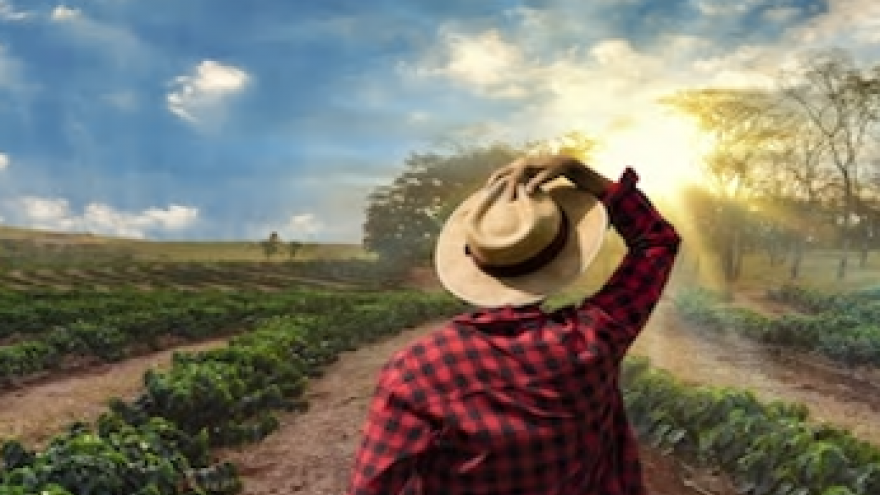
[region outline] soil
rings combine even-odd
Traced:
[[[225,345],[225,340],[218,339],[194,344],[181,346],[148,355],[128,359],[122,362],[95,366],[18,389],[0,394],[0,438],[15,438],[30,447],[40,447],[53,436],[62,431],[74,421],[94,421],[106,408],[106,403],[111,398],[133,399],[142,390],[144,373],[149,369],[166,369],[174,352],[188,351],[197,352]]]
[[[680,318],[667,301],[659,305],[647,327],[632,347],[631,354],[649,356],[653,365],[666,369],[684,381],[695,384],[727,386],[751,389],[762,401],[779,400],[804,403],[808,407],[812,421],[825,422],[848,428],[854,435],[880,446],[880,378],[876,370],[850,370],[821,358],[786,349],[773,348],[733,334],[717,335],[701,332]]]

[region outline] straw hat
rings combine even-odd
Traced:
[[[543,185],[530,196],[520,184],[515,201],[508,201],[503,195],[504,183],[500,181],[478,191],[459,205],[446,222],[438,237],[435,252],[435,267],[441,283],[457,297],[481,307],[520,306],[537,302],[573,282],[592,262],[599,250],[608,226],[607,212],[601,202],[594,196],[574,187],[570,182],[558,179]]]

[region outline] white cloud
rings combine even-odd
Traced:
[[[565,24],[570,16],[566,10],[513,9],[508,13],[514,24],[509,30],[456,31],[448,25],[440,28],[437,43],[419,58],[399,64],[404,76],[416,79],[446,80],[482,96],[493,98],[516,96],[524,103],[519,110],[493,122],[483,116],[469,124],[502,126],[505,130],[496,134],[528,139],[546,137],[573,128],[601,135],[619,122],[653,112],[658,97],[686,87],[718,86],[739,87],[773,87],[782,70],[793,65],[803,50],[839,46],[867,53],[877,53],[870,40],[880,41],[880,4],[873,0],[830,0],[829,12],[779,32],[776,40],[769,43],[731,47],[729,40],[668,33],[636,49],[626,38],[611,36],[574,46],[550,44],[534,34],[558,23]],[[769,4],[764,0],[749,0],[733,3],[721,0],[693,0],[695,6],[706,14],[707,27],[717,25],[719,32],[728,17],[721,15],[742,13]],[[765,11],[765,18],[772,20],[774,29],[796,18],[800,12],[793,7],[776,7]],[[580,27],[587,32],[604,32],[600,16],[593,26],[589,23]]]
[[[251,79],[250,75],[242,69],[211,60],[204,60],[194,70],[192,74],[177,77],[172,84],[175,89],[167,95],[167,105],[170,111],[182,118],[194,123],[202,122],[208,119],[216,120],[222,114],[223,104],[231,97],[239,93],[247,86]]]
[[[608,39],[598,43],[590,49],[590,53],[600,66],[600,70],[605,70],[607,75],[626,80],[641,80],[662,70],[663,62],[660,58],[638,52],[624,39]]]
[[[880,4],[872,0],[830,0],[827,12],[815,16],[801,24],[788,28],[776,42],[763,45],[748,45],[726,52],[720,46],[716,55],[696,60],[690,65],[695,75],[707,78],[707,84],[774,87],[782,72],[797,65],[801,57],[811,51],[835,48],[842,48],[851,53],[859,60],[872,64],[876,63],[876,47],[880,39]],[[766,11],[765,16],[777,22],[786,22],[799,13],[792,7],[782,7]]]
[[[57,5],[52,11],[50,15],[51,20],[58,22],[62,22],[80,18],[82,14],[80,10],[74,8],[70,8],[64,5]]]
[[[720,0],[697,0],[693,2],[700,13],[707,16],[725,16],[747,12],[751,7],[752,2],[741,0],[735,2]]]
[[[164,231],[179,230],[192,225],[198,218],[198,209],[177,205],[171,205],[165,209],[150,208],[140,212],[127,212],[118,210],[106,204],[94,202],[85,206],[84,211],[80,214],[73,211],[68,200],[61,198],[52,198],[25,196],[14,202],[15,213],[22,219],[25,225],[42,229],[66,231],[72,230],[92,232],[102,234],[135,238],[146,238],[149,231]]]
[[[802,26],[793,30],[789,42],[799,43],[793,46],[833,46],[850,47],[857,51],[864,49],[876,55],[876,43],[880,42],[880,4],[874,0],[829,0],[827,12],[813,18]]]
[[[10,163],[10,159],[8,155],[4,153],[0,153],[0,171],[4,170],[8,168]]]
[[[43,198],[27,196],[19,199],[19,202],[25,213],[30,219],[39,222],[62,222],[71,216],[71,213],[68,201],[60,198]]]
[[[9,21],[21,21],[30,17],[32,15],[28,12],[15,10],[15,8],[9,0],[0,0],[0,20]]]
[[[699,39],[691,37],[670,37],[664,42],[668,49],[649,54],[636,50],[626,39],[612,38],[598,41],[591,46],[577,47],[541,57],[531,56],[520,46],[508,41],[495,30],[469,35],[444,33],[437,52],[427,54],[420,60],[403,66],[404,74],[417,78],[445,78],[483,95],[493,97],[515,90],[524,103],[517,114],[509,117],[509,122],[473,124],[492,127],[492,135],[507,135],[514,139],[547,137],[568,129],[577,128],[601,134],[624,116],[637,111],[686,78],[674,67],[678,49],[686,45],[691,53],[697,53],[704,48]],[[545,15],[528,11],[524,23],[547,22]],[[475,61],[494,57],[491,72]],[[516,32],[508,38],[518,38]]]
[[[317,234],[321,234],[321,238],[326,238],[327,234],[333,231],[334,225],[330,228],[313,213],[296,213],[280,219],[272,221],[260,222],[249,226],[248,231],[251,232],[250,236],[265,236],[270,232],[277,232],[283,241],[306,241],[314,239]],[[350,213],[351,209],[347,209],[346,212]]]
[[[437,43],[419,58],[399,64],[404,75],[413,78],[445,80],[470,89],[476,94],[494,98],[515,96],[524,102],[521,114],[507,119],[519,125],[524,122],[534,130],[572,127],[581,124],[598,128],[627,114],[637,114],[659,95],[685,87],[718,85],[767,87],[775,84],[782,70],[792,66],[804,50],[844,47],[872,63],[876,61],[876,45],[880,40],[880,3],[875,0],[829,0],[827,12],[812,11],[813,17],[796,25],[778,29],[800,16],[799,7],[786,7],[763,0],[732,2],[725,0],[690,0],[706,17],[701,20],[710,31],[724,32],[726,20],[757,8],[769,7],[762,13],[770,24],[760,29],[777,29],[777,39],[764,44],[731,47],[728,39],[667,33],[637,49],[627,39],[610,36],[572,47],[550,42],[539,33],[547,33],[550,26],[566,26],[572,13],[561,1],[556,9],[515,8],[507,12],[513,26],[506,30],[467,31],[461,24],[441,26]],[[594,22],[581,23],[579,29],[589,33],[605,32],[601,16],[597,15]]]
[[[403,72],[416,77],[429,77],[442,76],[479,90],[493,97],[508,98],[524,97],[528,93],[521,87],[513,76],[515,71],[519,70],[527,64],[521,49],[515,45],[505,40],[497,30],[490,30],[471,36],[455,32],[447,28],[442,30],[440,37],[443,51],[435,55],[439,60],[413,65],[401,64],[400,68]]]
[[[428,113],[420,111],[414,111],[410,112],[407,118],[408,121],[413,124],[417,124],[424,123],[430,120],[430,116]]]
[[[323,229],[323,224],[318,220],[314,214],[308,213],[292,215],[291,216],[284,230],[297,237],[313,235]]]
[[[452,77],[474,85],[483,86],[492,85],[509,78],[509,71],[521,66],[524,61],[521,51],[516,47],[502,39],[497,30],[491,30],[473,37],[468,37],[452,33],[447,33],[445,42],[449,45],[450,59],[443,71]]]

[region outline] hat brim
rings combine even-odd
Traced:
[[[608,215],[602,203],[594,196],[561,181],[555,181],[542,186],[545,191],[549,192],[568,218],[571,230],[566,244],[558,255],[549,263],[535,272],[520,277],[496,278],[483,272],[465,252],[466,239],[463,220],[486,192],[482,189],[461,203],[450,216],[440,233],[436,244],[434,260],[438,278],[447,290],[462,300],[481,307],[519,306],[537,302],[571,284],[589,267],[601,247],[608,225]]]

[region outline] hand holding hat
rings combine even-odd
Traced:
[[[601,246],[608,224],[607,212],[597,197],[610,182],[575,159],[564,155],[528,156],[517,160],[493,173],[486,186],[464,201],[450,216],[439,235],[435,252],[435,264],[439,278],[446,288],[455,295],[478,306],[490,307],[530,304],[541,300],[574,281],[590,264]],[[572,182],[555,180],[562,176]]]
[[[511,201],[515,199],[517,189],[519,184],[524,184],[526,192],[530,194],[534,193],[540,185],[562,176],[572,181],[578,188],[597,197],[613,182],[583,164],[575,158],[564,154],[554,154],[552,155],[530,155],[520,158],[509,164],[499,169],[490,176],[487,185],[491,186],[498,181],[506,181],[504,196]]]

